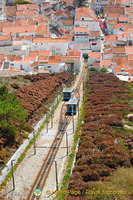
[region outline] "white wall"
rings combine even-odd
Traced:
[[[99,22],[97,22],[91,21],[93,22],[89,21],[85,21],[83,20],[81,21],[75,21],[75,26],[80,26],[80,27],[84,26],[88,26],[91,32],[92,31],[100,31],[100,29]]]
[[[23,63],[18,62],[20,63],[14,62],[14,69],[17,70],[21,70],[21,66],[22,64],[22,68],[23,68],[25,72],[28,72],[30,68],[30,61],[29,63],[25,63],[21,62]]]
[[[66,65],[65,67],[65,63],[60,63],[56,64],[43,64],[43,66],[39,65],[38,69],[39,68],[38,70],[41,71],[49,71],[53,73],[56,72],[56,73],[64,69],[67,70]]]
[[[92,65],[94,63],[92,62],[96,62],[100,61],[100,59],[92,58],[88,58],[88,65]]]
[[[124,81],[128,81],[129,77],[129,75],[123,76],[125,75],[117,75],[116,73],[116,75],[120,80]]]
[[[68,42],[66,43],[41,43],[43,44],[39,43],[32,43],[30,47],[31,49],[31,51],[48,50],[51,50],[52,51],[52,55],[60,54],[62,55],[66,55],[68,47]]]

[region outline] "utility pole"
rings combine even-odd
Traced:
[[[46,131],[48,134],[48,120],[47,117],[48,119],[48,114],[46,114]]]
[[[53,116],[51,112],[51,128],[53,128]]]
[[[34,155],[36,155],[36,151],[35,140],[35,131],[33,131],[34,143]]]
[[[53,106],[52,110],[53,114],[53,119],[54,117],[54,96],[53,99]]]
[[[13,167],[13,163],[15,160],[14,158],[11,162],[12,170],[12,174],[13,186],[13,190],[15,190],[15,183],[14,174]]]
[[[73,135],[74,133],[74,117],[73,108],[73,104],[72,106],[72,115],[73,127]]]
[[[85,85],[84,84],[84,75],[83,78],[83,102],[84,100],[84,89]]]
[[[67,157],[68,155],[68,135],[66,131],[66,143],[67,153]]]
[[[78,100],[78,118],[79,116],[79,98]]]
[[[55,160],[55,171],[56,175],[55,173],[56,177],[56,189],[58,192],[58,179],[57,166],[57,162]]]

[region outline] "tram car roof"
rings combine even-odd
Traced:
[[[75,90],[72,88],[65,88],[64,90],[63,88],[63,93],[67,92],[70,93],[71,93]]]
[[[78,99],[72,99],[72,98],[68,101],[67,105],[77,105],[78,103]]]

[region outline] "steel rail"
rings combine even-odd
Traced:
[[[50,171],[55,158],[61,143],[66,129],[72,118],[72,116],[66,116],[63,112],[63,111],[65,107],[65,102],[64,102],[61,108],[60,115],[60,122],[58,126],[58,130],[56,135],[54,139],[46,157],[36,178],[28,195],[27,200],[34,200],[35,198],[35,196],[33,194],[34,189],[38,188],[42,190],[45,184]],[[79,91],[81,84],[83,80],[83,78],[85,71],[85,69],[84,66],[80,76],[78,83],[76,87],[76,90]],[[76,93],[80,96],[79,92]],[[39,197],[36,198],[39,199]]]

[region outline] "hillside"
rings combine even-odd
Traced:
[[[133,124],[133,117],[128,118],[127,116],[129,113],[133,113],[133,106],[132,101],[133,97],[133,93],[132,89],[133,83],[126,83],[122,82],[116,77],[111,74],[102,73],[94,72],[90,72],[89,79],[86,83],[87,92],[86,94],[85,107],[84,122],[81,128],[80,135],[80,139],[78,149],[76,156],[76,161],[75,166],[69,182],[68,190],[70,191],[67,199],[72,200],[76,200],[80,198],[80,200],[110,199],[132,199],[133,197],[132,187],[133,161],[133,130],[130,128]],[[125,128],[124,124],[128,123],[130,129]],[[131,180],[127,174],[131,174]]]
[[[13,154],[23,141],[33,129],[31,126],[42,117],[45,113],[49,112],[49,108],[51,104],[59,91],[62,87],[62,84],[69,84],[73,81],[74,77],[71,73],[65,72],[61,72],[63,73],[59,73],[51,75],[43,75],[39,76],[37,75],[31,76],[27,75],[23,77],[15,77],[7,79],[4,79],[0,82],[5,85],[0,87],[0,106],[1,104],[0,111],[0,168],[4,166],[7,161]]]

